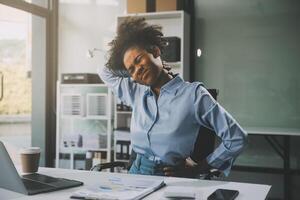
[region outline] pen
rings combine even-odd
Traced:
[[[85,196],[87,197],[79,196],[72,196],[69,198],[74,199],[89,200],[118,200],[118,198],[110,198],[100,197],[102,198],[97,197],[93,197]]]
[[[76,199],[89,200],[101,200],[99,198],[91,197],[86,197],[74,196],[69,197],[72,199]]]

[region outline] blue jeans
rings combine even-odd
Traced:
[[[137,154],[136,158],[131,167],[129,171],[130,174],[136,174],[147,175],[151,175],[164,176],[163,167],[166,165],[163,165],[161,161],[154,161],[150,160],[146,157],[144,155],[138,154]]]

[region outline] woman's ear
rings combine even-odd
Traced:
[[[150,52],[153,56],[155,58],[159,57],[161,54],[161,53],[160,49],[156,46],[152,46],[151,48],[151,52]]]

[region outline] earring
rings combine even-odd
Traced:
[[[166,73],[170,75],[174,78],[175,77],[174,73],[170,71],[172,70],[170,69],[172,69],[170,65],[169,65],[164,61],[162,61],[163,69],[164,69],[168,72]]]

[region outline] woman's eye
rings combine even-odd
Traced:
[[[141,61],[142,55],[141,55],[137,57],[136,62],[137,64]]]
[[[133,74],[134,70],[134,68],[131,68],[128,70],[129,74]]]

